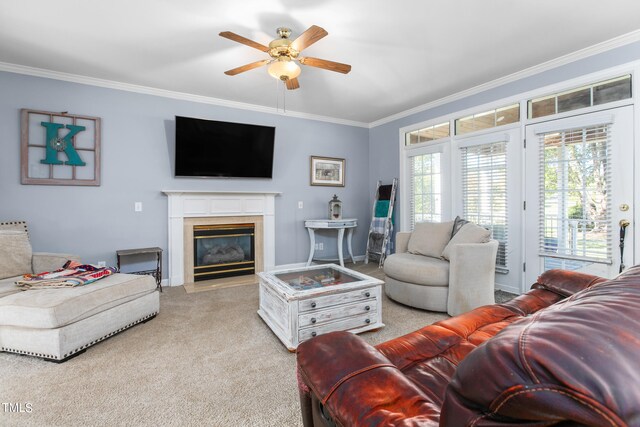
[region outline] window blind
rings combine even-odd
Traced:
[[[441,153],[439,152],[410,156],[409,166],[410,170],[410,229],[413,230],[416,222],[429,221],[440,222],[442,218],[442,213],[441,198],[442,194],[441,169]]]
[[[507,179],[507,162],[506,141],[501,141],[464,147],[460,148],[462,159],[462,184],[463,214],[464,218],[490,230],[493,238],[499,242],[498,252],[496,262],[496,270],[503,273],[508,273],[508,262],[507,258],[508,246]]]
[[[539,193],[540,197],[539,234],[539,251],[541,256],[607,264],[612,264],[611,202],[610,198],[611,190],[611,145],[610,124],[604,124],[539,134],[539,160],[540,170]]]

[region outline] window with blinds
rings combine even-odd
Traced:
[[[441,201],[442,193],[441,166],[441,152],[434,152],[410,157],[410,210],[410,229],[413,230],[416,222],[428,221],[433,222],[440,222],[442,219],[442,205]]]
[[[508,262],[507,258],[508,236],[507,187],[507,157],[506,142],[495,142],[491,143],[461,147],[462,165],[462,181],[463,215],[465,219],[491,230],[493,239],[498,240],[499,244],[496,266],[496,271],[508,274]]]
[[[612,231],[610,227],[611,205],[610,197],[611,191],[610,124],[601,125],[539,134],[540,142],[540,181],[539,185],[540,203],[540,225],[539,245],[540,255],[545,257],[545,268],[576,268],[589,263],[612,264]]]

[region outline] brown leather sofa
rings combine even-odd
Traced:
[[[552,426],[640,426],[640,266],[635,266],[611,281],[594,276],[559,270],[545,272],[527,293],[503,304],[484,306],[373,347],[357,336],[346,332],[329,333],[305,342],[298,347],[297,355],[302,417],[305,426]]]

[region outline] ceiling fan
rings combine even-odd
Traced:
[[[254,62],[226,71],[225,74],[232,76],[240,73],[267,65],[269,74],[283,81],[289,90],[298,89],[300,85],[297,78],[302,71],[296,62],[308,66],[320,68],[345,74],[350,73],[351,65],[310,57],[303,57],[299,56],[303,50],[324,37],[328,35],[327,31],[318,26],[313,25],[293,41],[289,39],[291,32],[290,28],[282,27],[277,29],[278,38],[270,42],[268,47],[229,31],[221,32],[220,36],[262,51],[269,54],[271,58]]]

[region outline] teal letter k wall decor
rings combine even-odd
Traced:
[[[60,165],[64,163],[58,159],[58,153],[64,151],[68,159],[64,164],[72,166],[85,166],[86,164],[80,157],[76,150],[73,146],[72,139],[78,133],[87,129],[83,126],[69,125],[65,125],[57,123],[41,122],[41,125],[46,128],[46,158],[39,161],[43,164]],[[63,137],[59,137],[59,130],[65,127],[70,131]]]

